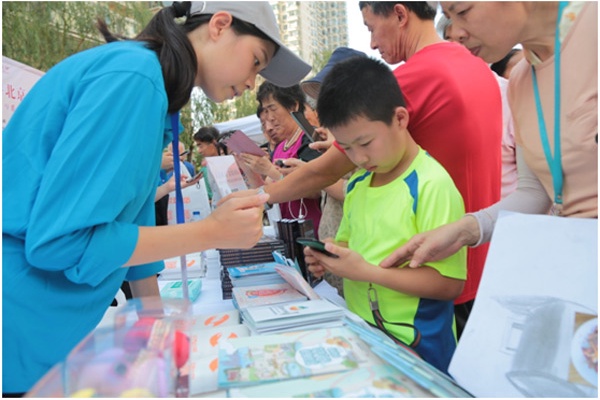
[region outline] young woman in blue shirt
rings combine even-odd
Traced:
[[[162,259],[212,248],[250,248],[262,236],[262,207],[268,196],[251,191],[239,193],[221,205],[206,219],[188,224],[156,227],[154,221],[154,198],[162,151],[172,139],[170,114],[175,113],[189,101],[192,88],[197,85],[213,100],[218,102],[233,98],[254,87],[257,73],[285,87],[298,83],[311,68],[281,44],[273,12],[268,2],[183,2],[161,9],[138,36],[131,40],[119,40],[100,22],[98,27],[109,43],[71,56],[50,69],[32,89],[18,108],[3,132],[3,395],[17,395],[25,393],[97,325],[124,279],[131,281],[134,296],[159,295],[156,275],[163,267]]]

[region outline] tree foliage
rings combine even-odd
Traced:
[[[126,37],[134,37],[150,20],[154,12],[162,6],[162,2],[79,2],[49,1],[41,2],[3,1],[2,6],[2,55],[45,72],[62,60],[75,53],[103,44],[104,40],[95,27],[97,17],[105,19],[111,31]],[[192,92],[191,100],[181,111],[181,121],[185,129],[181,134],[180,139],[188,149],[193,147],[193,134],[201,127],[255,114],[257,109],[256,90],[247,91],[241,96],[233,100],[217,104],[206,97],[198,88]],[[313,70],[310,76],[321,70],[333,52],[329,50],[314,55]],[[263,79],[259,76],[256,86],[260,85]]]
[[[40,70],[46,71],[65,58],[80,51],[102,44],[104,40],[97,30],[95,24],[97,17],[105,18],[112,31],[129,36],[139,32],[152,16],[149,2],[24,2],[2,2],[2,54],[5,56]]]

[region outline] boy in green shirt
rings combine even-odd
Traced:
[[[459,219],[464,215],[464,205],[460,194],[445,169],[414,142],[407,129],[409,117],[402,94],[391,70],[381,62],[368,58],[353,58],[335,65],[324,81],[319,94],[317,111],[323,126],[330,129],[336,140],[336,145],[360,168],[349,181],[344,206],[344,215],[334,243],[328,243],[325,248],[340,257],[333,258],[305,248],[306,260],[312,273],[320,277],[326,270],[344,278],[344,292],[348,308],[395,339],[412,346],[422,358],[445,373],[456,346],[453,301],[462,291],[466,277],[466,252],[464,248],[449,258],[414,269],[403,267],[385,269],[377,266],[383,259],[416,234]]]

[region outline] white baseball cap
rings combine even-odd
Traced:
[[[282,42],[280,37],[279,30],[271,5],[266,1],[199,1],[197,2],[191,2],[190,15],[209,14],[214,14],[220,11],[225,11],[230,13],[234,17],[248,23],[252,24],[276,43],[279,47],[274,56],[265,69],[260,72],[263,77],[277,86],[285,87],[289,87],[299,83],[311,70],[311,66],[287,48]]]

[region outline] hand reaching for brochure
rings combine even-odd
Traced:
[[[263,226],[262,222],[264,206],[269,197],[268,193],[258,195],[256,190],[246,190],[233,193],[227,196],[219,201],[217,207],[206,219],[211,224],[210,229],[211,241],[215,242],[214,248],[250,248],[254,246],[262,236],[263,232]]]
[[[330,238],[323,241],[326,243],[326,250],[338,256],[338,258],[334,258],[307,247],[304,248],[305,262],[307,263],[309,271],[317,278],[323,276],[326,271],[343,278],[359,281],[368,281],[370,272],[372,272],[373,266],[365,261],[363,257],[357,252],[347,248],[347,243],[338,242],[335,245]]]

